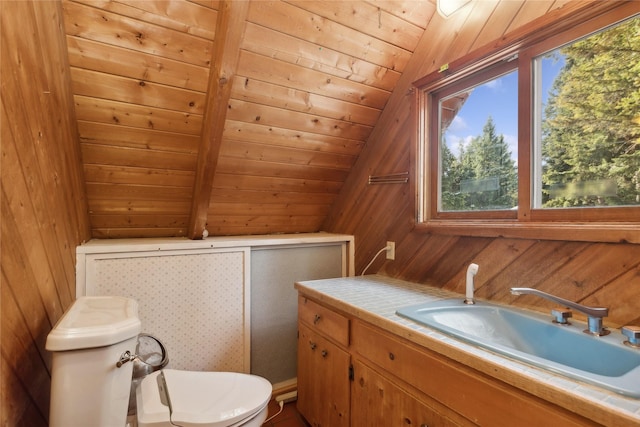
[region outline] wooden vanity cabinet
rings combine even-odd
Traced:
[[[299,302],[298,378],[298,409],[313,427],[374,427],[505,426],[533,427],[558,425],[573,427],[598,426],[594,422],[485,374],[357,318],[352,319],[300,295]]]
[[[423,398],[417,397],[399,386],[390,380],[387,375],[381,373],[359,360],[354,360],[353,364],[354,376],[354,381],[352,385],[352,403],[351,412],[352,420],[351,425],[355,427],[392,426],[421,427],[436,427],[469,426],[474,425],[464,420],[455,421],[425,403]]]
[[[566,426],[581,427],[598,425],[586,419],[482,373],[394,335],[361,321],[353,321],[352,326],[352,340],[351,351],[365,357],[384,374],[416,388],[421,392],[467,420],[465,424],[471,423],[483,426]]]
[[[346,349],[349,343],[349,319],[334,312],[305,298],[300,297],[298,307],[299,316],[298,331],[298,394],[297,409],[313,427],[350,427],[350,376],[351,358]]]

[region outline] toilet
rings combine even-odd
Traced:
[[[141,331],[141,323],[138,317],[137,302],[130,298],[111,296],[78,298],[58,322],[47,337],[46,349],[53,353],[52,366],[50,416],[49,426],[54,427],[123,427],[127,426],[150,427],[259,427],[265,421],[272,392],[272,384],[260,376],[231,372],[202,372],[164,369],[145,376],[136,389],[136,418],[127,417],[131,389],[133,366],[130,356],[135,353],[138,335]]]

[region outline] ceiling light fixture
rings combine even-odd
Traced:
[[[437,7],[437,11],[441,16],[445,18],[449,18],[452,14],[456,12],[471,1],[469,0],[437,0],[436,3]]]

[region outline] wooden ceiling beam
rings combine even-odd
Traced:
[[[216,31],[212,55],[212,59],[208,85],[208,94],[205,107],[202,136],[198,157],[198,162],[194,187],[190,221],[187,235],[191,239],[201,239],[207,223],[207,215],[222,138],[232,83],[236,72],[244,30],[250,1],[221,0],[219,4]]]

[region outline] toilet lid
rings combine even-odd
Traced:
[[[251,416],[268,404],[272,390],[271,383],[262,377],[247,374],[227,372],[198,372],[167,369],[146,376],[139,385],[138,402],[138,423],[145,426],[145,421],[158,422],[162,419],[169,421],[169,409],[158,388],[158,380],[164,377],[172,411],[170,421],[179,425],[217,427],[228,426]]]

